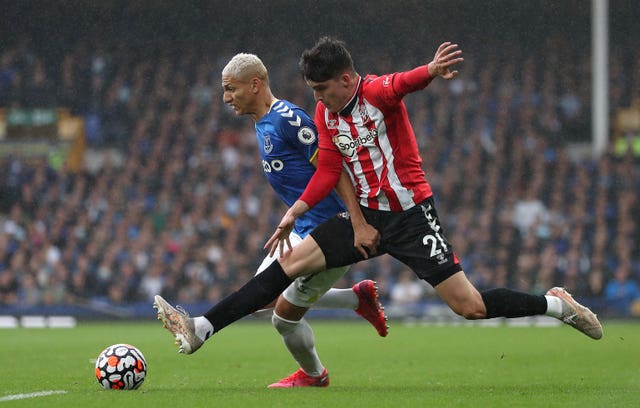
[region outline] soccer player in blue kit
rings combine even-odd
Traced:
[[[267,69],[259,58],[252,54],[241,53],[233,57],[222,71],[223,101],[231,106],[237,115],[250,115],[255,123],[256,135],[265,176],[281,200],[290,207],[305,189],[314,172],[318,146],[317,132],[313,121],[302,109],[287,101],[275,98],[270,89]],[[350,289],[335,289],[331,286],[346,273],[349,266],[330,269],[321,273],[296,279],[277,299],[271,321],[281,335],[286,346],[300,367],[296,372],[269,386],[271,388],[285,388],[305,386],[329,386],[329,377],[316,352],[313,331],[303,316],[310,307],[323,308],[350,308],[370,322],[382,337],[387,335],[386,318],[378,300],[377,290],[373,281],[365,280],[356,284]],[[366,223],[356,200],[353,186],[345,172],[336,189],[340,196],[335,191],[305,215],[297,219],[290,243],[295,246],[319,224],[338,213],[349,212],[355,234],[354,245],[366,259],[370,253],[374,254],[379,235],[378,231]],[[160,296],[156,296],[154,302],[159,318],[174,336],[180,352],[190,354],[196,351],[214,331],[206,315],[190,318],[183,310],[174,308]],[[259,268],[258,273],[268,267],[276,258],[278,254],[266,257]]]

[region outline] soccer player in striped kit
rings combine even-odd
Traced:
[[[446,42],[439,46],[431,62],[408,71],[378,76],[372,75],[361,77],[355,70],[352,59],[343,42],[324,36],[311,48],[303,53],[300,64],[303,75],[318,101],[314,120],[318,129],[319,143],[318,168],[304,192],[285,214],[275,232],[265,246],[285,254],[236,292],[221,301],[205,315],[215,333],[248,313],[258,305],[265,304],[281,292],[297,277],[316,274],[325,269],[354,263],[364,259],[360,248],[354,247],[353,230],[349,217],[336,216],[318,226],[298,245],[292,249],[289,237],[296,220],[330,192],[338,182],[344,164],[350,172],[365,220],[380,232],[381,238],[375,255],[387,253],[408,265],[418,277],[430,283],[453,311],[467,319],[510,318],[545,314],[557,318],[595,340],[602,338],[602,327],[595,314],[579,303],[562,288],[552,288],[544,295],[533,295],[504,288],[492,289],[480,292],[468,281],[450,243],[446,239],[437,214],[432,193],[423,171],[415,137],[402,99],[406,95],[426,88],[434,78],[452,79],[459,73],[451,68],[463,61],[458,45]]]
[[[351,174],[365,219],[382,233],[377,254],[388,253],[412,268],[415,274],[429,283],[454,312],[468,319],[483,319],[497,317],[519,317],[546,314],[560,319],[594,339],[602,338],[602,327],[595,314],[577,302],[563,288],[552,288],[544,295],[533,295],[504,288],[490,289],[480,293],[466,277],[450,243],[446,239],[436,211],[433,194],[424,174],[415,136],[403,100],[404,95],[426,88],[437,75],[447,80],[456,77],[458,72],[450,68],[463,61],[458,45],[447,42],[440,45],[430,63],[405,72],[361,77],[355,70],[351,57],[343,42],[325,36],[311,49],[304,52],[300,64],[303,75],[318,101],[314,120],[318,128],[320,149],[318,169],[301,197],[287,212],[267,245],[274,251],[277,247],[290,246],[286,239],[295,219],[310,209],[334,187],[344,164]],[[328,267],[355,262],[359,257],[354,249],[335,240],[335,236],[344,236],[347,242],[351,228],[347,219],[335,217],[313,231],[308,245],[303,244],[291,253],[293,259],[280,262],[286,276],[291,277],[314,270],[305,266]],[[302,267],[298,259],[303,250],[316,255],[314,260],[305,259]]]
[[[343,42],[325,36],[311,49],[303,53],[300,64],[303,75],[318,101],[314,119],[319,131],[319,162],[317,171],[302,195],[287,212],[267,245],[272,251],[287,244],[288,234],[295,219],[310,209],[334,187],[344,164],[350,172],[366,221],[382,233],[377,254],[388,253],[412,268],[415,274],[429,283],[454,312],[468,319],[483,319],[497,317],[519,317],[546,314],[557,318],[595,339],[602,338],[602,327],[595,314],[577,302],[562,288],[552,288],[544,295],[533,295],[504,288],[490,289],[480,293],[466,277],[450,243],[446,239],[436,211],[432,191],[425,177],[414,133],[403,100],[404,95],[426,88],[436,76],[451,80],[459,73],[451,68],[463,61],[458,45],[447,42],[440,45],[431,62],[408,71],[378,76],[374,75],[360,76],[356,71],[351,57]],[[351,230],[348,220],[335,217],[313,231],[309,240],[291,253],[293,259],[281,261],[285,276],[292,277],[315,271],[308,266],[325,267],[351,263],[358,258],[357,252],[333,237],[347,235]],[[314,260],[305,259],[303,266],[298,259],[303,251],[314,254]]]

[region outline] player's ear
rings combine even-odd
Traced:
[[[255,93],[257,93],[260,88],[261,82],[261,81],[259,78],[253,77],[250,82],[251,86],[251,91]]]
[[[343,86],[347,87],[352,83],[355,78],[356,77],[353,77],[349,71],[346,71],[339,76],[339,81]]]

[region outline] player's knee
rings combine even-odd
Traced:
[[[326,265],[323,252],[313,240],[307,242],[306,240],[296,247],[296,251],[293,251],[285,257],[279,260],[284,272],[289,278],[293,279],[304,276],[308,276],[322,271],[326,269]]]
[[[452,308],[454,312],[468,320],[472,320],[483,319],[486,317],[486,308],[481,298],[479,299],[469,299],[458,303]]]
[[[274,312],[272,315],[272,324],[281,335],[285,335],[290,333],[294,331],[299,323],[299,321],[293,321],[284,319],[279,316]]]

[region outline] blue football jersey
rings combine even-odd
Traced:
[[[302,194],[315,171],[315,167],[311,162],[318,149],[317,131],[312,119],[302,109],[287,101],[278,100],[273,103],[269,112],[256,123],[256,135],[265,175],[278,196],[290,207]],[[316,206],[297,219],[294,230],[299,236],[303,237],[325,220],[338,213],[345,211],[344,204],[334,191]]]

